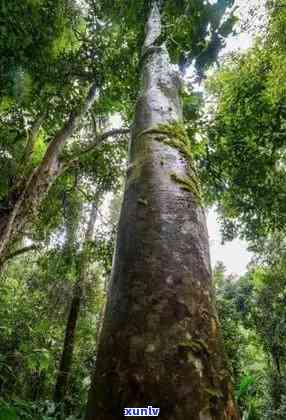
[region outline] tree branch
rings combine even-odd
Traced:
[[[67,139],[74,133],[78,126],[82,118],[92,106],[96,98],[97,88],[95,82],[90,88],[88,93],[82,106],[75,112],[71,112],[70,116],[68,120],[62,129],[58,132],[53,140],[49,145],[43,160],[41,164],[41,168],[45,170],[53,165],[53,161],[58,159],[59,153],[61,148]]]
[[[113,129],[102,134],[96,137],[95,141],[89,144],[80,151],[80,152],[75,155],[71,155],[66,162],[63,167],[63,170],[65,170],[74,164],[76,164],[81,156],[91,151],[101,143],[108,138],[114,136],[127,134],[131,131],[130,130],[129,128],[122,128],[118,129]]]
[[[34,245],[27,246],[19,249],[9,254],[5,257],[4,262],[8,262],[7,261],[14,258],[15,257],[23,254],[33,250],[37,250],[41,248],[40,247],[39,245],[32,244]]]

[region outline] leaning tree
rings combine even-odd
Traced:
[[[80,10],[78,2],[73,0],[52,0],[48,2],[24,0],[17,3],[4,0],[0,8],[0,23],[2,30],[0,36],[0,70],[1,74],[0,87],[0,268],[13,253],[36,220],[40,208],[51,187],[72,167],[79,165],[83,154],[90,155],[98,146],[111,137],[123,133],[127,130],[108,130],[104,133],[99,132],[96,121],[123,107],[115,97],[120,97],[120,87],[125,76],[114,71],[110,63],[110,56],[121,50],[121,55],[114,59],[114,66],[127,59],[128,49],[120,50],[117,40],[118,36],[116,28],[100,24],[99,11],[92,0],[82,1]]]

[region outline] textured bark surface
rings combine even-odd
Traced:
[[[85,237],[85,242],[81,260],[79,276],[74,286],[73,294],[68,317],[65,335],[64,345],[60,364],[54,394],[54,401],[59,403],[64,401],[68,394],[69,381],[71,373],[72,364],[75,342],[75,335],[80,313],[82,298],[87,274],[88,262],[87,247],[92,239],[97,213],[97,204],[93,202],[88,225]],[[67,238],[69,244],[71,239],[72,238]],[[75,232],[73,229],[73,235]]]
[[[179,124],[183,120],[179,95],[180,81],[172,67],[165,46],[156,45],[160,32],[160,16],[156,5],[149,18],[146,41],[143,48],[142,85],[137,104],[134,129],[131,141],[129,166],[124,200],[121,215],[111,283],[103,327],[100,339],[95,372],[89,399],[86,420],[108,420],[122,418],[124,407],[144,407],[151,406],[160,408],[159,418],[166,420],[215,420],[238,419],[224,354],[212,289],[208,238],[205,215],[197,196],[191,187],[187,189],[177,180],[188,176],[190,164],[182,151],[173,146],[178,138],[174,123]]]

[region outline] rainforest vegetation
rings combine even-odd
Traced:
[[[286,4],[286,0],[8,0],[0,0],[0,420],[114,420],[124,418],[124,408],[159,407],[162,420],[286,420]],[[214,208],[220,224],[223,243],[242,238],[253,256],[243,275],[231,274],[223,262],[218,261],[211,267],[206,216]],[[234,39],[247,39],[250,46],[234,49]]]

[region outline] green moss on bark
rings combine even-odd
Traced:
[[[149,134],[154,135],[152,139],[162,142],[167,145],[176,149],[182,154],[186,161],[188,166],[186,175],[183,177],[175,173],[171,173],[170,175],[173,181],[177,182],[183,190],[191,192],[195,197],[200,205],[202,205],[202,193],[199,178],[192,155],[192,149],[191,142],[185,129],[183,123],[172,123],[164,125],[163,124],[151,129],[145,130],[138,134],[139,137]]]
[[[178,183],[183,190],[188,191],[194,194],[200,204],[202,200],[201,190],[197,177],[193,175],[189,170],[187,174],[187,175],[183,177],[180,176],[175,173],[172,173],[171,176],[172,180],[173,180]]]

